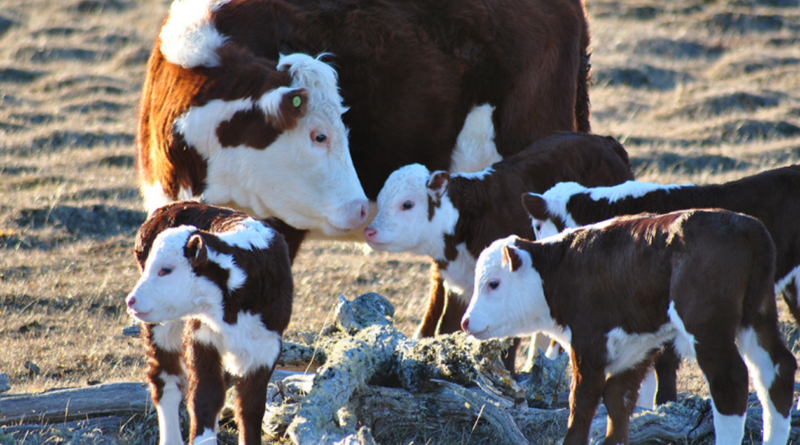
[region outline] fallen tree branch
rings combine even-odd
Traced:
[[[85,419],[89,417],[128,415],[145,413],[151,405],[150,396],[146,385],[139,383],[114,383],[78,388],[53,390],[39,394],[13,394],[0,397],[0,425],[27,423],[54,423]]]

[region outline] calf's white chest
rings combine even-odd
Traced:
[[[281,350],[281,335],[277,332],[267,329],[262,322],[260,316],[243,311],[238,314],[237,323],[231,324],[205,317],[198,317],[203,321],[203,325],[195,333],[195,337],[199,342],[214,346],[220,353],[224,369],[234,375],[241,376],[245,375],[250,371],[262,366],[273,367]]]
[[[459,300],[466,305],[469,304],[473,291],[476,260],[469,252],[464,242],[456,246],[457,256],[455,260],[449,262],[446,269],[440,271],[443,277],[448,290],[458,295]]]

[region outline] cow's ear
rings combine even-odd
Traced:
[[[201,235],[197,234],[193,234],[188,240],[185,247],[185,254],[194,268],[204,265],[208,260],[208,254],[206,246]]]
[[[273,124],[277,129],[282,131],[286,130],[290,130],[296,127],[298,120],[306,115],[309,98],[307,90],[303,88],[298,88],[289,90],[282,95],[277,116],[273,116]]]
[[[502,263],[510,265],[510,270],[513,272],[518,270],[522,267],[523,263],[522,258],[519,253],[519,249],[513,246],[505,245],[503,247],[503,256]]]
[[[427,187],[438,197],[443,196],[446,191],[449,184],[450,176],[449,172],[443,171],[435,171],[432,175],[428,182]]]
[[[524,193],[522,196],[522,205],[528,214],[535,219],[540,220],[544,220],[548,219],[547,205],[547,201],[542,195],[531,193]]]

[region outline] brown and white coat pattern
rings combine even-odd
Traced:
[[[189,202],[174,204],[157,210],[141,228],[137,242],[136,253],[143,275],[126,299],[129,314],[146,324],[143,335],[150,360],[148,376],[159,418],[160,444],[182,444],[178,411],[182,389],[187,381],[187,405],[191,419],[190,442],[197,443],[215,440],[218,416],[224,402],[226,384],[223,372],[232,376],[239,391],[235,414],[240,431],[240,444],[260,443],[261,426],[266,400],[266,387],[280,353],[282,332],[288,324],[291,312],[292,282],[288,249],[280,233],[240,212]]]
[[[581,0],[528,0],[499,4],[492,0],[389,0],[376,3],[362,0],[250,0],[246,1],[176,0],[152,53],[142,97],[138,136],[140,179],[149,210],[174,199],[194,197],[213,204],[237,206],[261,218],[276,216],[295,228],[335,236],[364,222],[366,197],[374,200],[390,173],[405,164],[420,163],[434,170],[477,171],[556,131],[589,131],[589,31]],[[309,57],[328,52],[330,65]]]
[[[542,139],[519,153],[478,172],[453,174],[429,171],[419,163],[403,167],[391,175],[378,197],[378,214],[365,232],[368,243],[377,250],[406,251],[429,256],[434,260],[450,295],[443,316],[433,310],[438,290],[435,284],[426,320],[420,330],[421,336],[432,336],[440,317],[438,333],[450,333],[460,329],[460,321],[472,292],[475,261],[480,252],[494,240],[513,234],[533,237],[530,221],[519,201],[519,196],[526,191],[547,189],[560,181],[578,181],[585,184],[618,184],[633,178],[627,154],[622,146],[612,138],[586,134],[564,132]],[[436,321],[430,322],[430,314],[434,315]]]
[[[276,63],[258,56],[220,31],[216,22],[217,14],[234,2],[176,0],[173,5],[150,60],[140,116],[139,141],[139,167],[146,209],[150,211],[176,199],[196,198],[215,204],[227,204],[247,209],[260,218],[278,216],[295,228],[319,230],[329,235],[342,234],[364,222],[367,215],[367,201],[357,177],[350,155],[346,128],[341,117],[346,110],[338,91],[336,71],[329,65],[305,54],[280,55]]]
[[[754,218],[725,211],[693,210],[660,215],[627,216],[576,229],[532,243],[513,236],[495,242],[480,255],[477,263],[473,297],[462,322],[464,330],[481,339],[544,331],[570,347],[574,374],[570,397],[570,421],[564,444],[586,444],[591,423],[601,396],[608,410],[609,424],[605,444],[628,443],[628,425],[642,378],[657,349],[664,342],[672,339],[681,355],[696,358],[711,391],[717,445],[737,444],[742,441],[748,396],[748,368],[764,410],[764,444],[785,444],[788,439],[796,361],[784,344],[778,329],[776,300],[771,296],[774,267],[774,248],[766,228]]]
[[[800,284],[800,180],[800,166],[791,166],[767,171],[725,184],[693,185],[664,185],[631,181],[616,186],[587,188],[575,183],[561,183],[540,195],[535,193],[522,199],[533,219],[534,230],[537,238],[551,236],[563,229],[598,222],[614,216],[644,212],[662,213],[689,208],[720,208],[749,215],[758,219],[766,226],[776,246],[775,294],[782,294],[796,322],[800,325],[800,302],[797,297]]]

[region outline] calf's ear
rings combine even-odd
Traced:
[[[202,237],[198,234],[194,234],[189,238],[185,247],[185,253],[191,264],[195,267],[201,266],[207,262],[208,258],[207,248],[206,247]]]
[[[502,263],[510,265],[510,270],[513,272],[519,270],[523,264],[521,256],[520,256],[517,248],[512,246],[504,245],[503,248],[503,256]]]
[[[538,194],[530,193],[524,193],[522,196],[522,205],[528,214],[535,219],[544,220],[548,218],[547,207],[547,203],[544,197]]]
[[[435,171],[431,176],[428,182],[427,186],[437,197],[441,197],[446,191],[448,187],[450,178],[450,174],[445,171]]]

